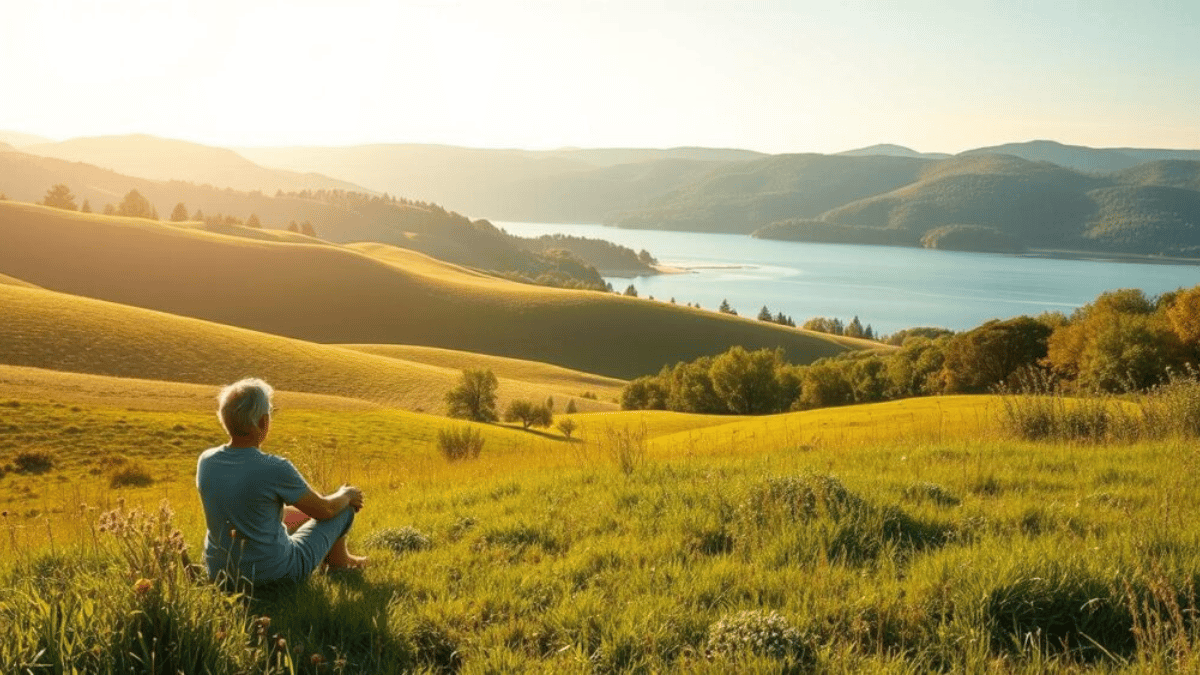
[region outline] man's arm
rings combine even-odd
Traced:
[[[344,485],[337,491],[327,496],[319,495],[310,488],[305,495],[295,502],[294,506],[307,515],[317,520],[326,520],[334,517],[348,507],[354,508],[356,511],[362,508],[362,492],[356,487]]]

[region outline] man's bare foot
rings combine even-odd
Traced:
[[[326,559],[323,566],[327,571],[360,570],[370,565],[368,556],[358,556],[347,554],[344,558],[333,560]]]

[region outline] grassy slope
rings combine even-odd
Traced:
[[[438,348],[407,345],[339,345],[345,348],[414,363],[421,363],[442,368],[457,370],[468,369],[491,369],[498,377],[516,380],[535,381],[546,386],[551,386],[560,391],[579,392],[591,392],[604,401],[618,398],[626,381],[567,369],[542,363]]]
[[[1185,671],[1197,652],[1195,633],[1170,625],[1169,607],[1136,606],[1139,597],[1184,603],[1184,615],[1195,609],[1187,591],[1197,568],[1194,527],[1184,515],[1197,507],[1188,474],[1196,459],[1184,443],[1092,445],[1018,443],[993,434],[994,397],[955,397],[728,421],[660,413],[576,416],[582,427],[593,429],[586,444],[483,425],[487,445],[480,460],[449,464],[438,458],[429,441],[444,420],[395,411],[282,411],[267,448],[291,457],[318,486],[349,480],[366,488],[369,503],[356,522],[351,546],[373,557],[373,565],[362,577],[317,577],[298,589],[258,596],[249,612],[272,617],[271,631],[326,655],[347,657],[350,672],[408,672],[421,668],[484,672],[844,672],[1161,673]],[[0,546],[17,598],[57,596],[28,577],[51,572],[87,585],[78,594],[98,601],[97,628],[76,621],[76,602],[58,604],[78,652],[137,607],[130,579],[122,565],[76,567],[42,551],[74,543],[114,558],[108,538],[91,530],[93,510],[113,507],[117,498],[150,508],[166,496],[193,552],[204,528],[191,480],[196,450],[221,439],[211,414],[136,412],[101,405],[1,399],[0,461],[10,460],[13,449],[44,443],[56,466],[42,475],[9,474],[0,484],[7,534]],[[744,610],[767,610],[797,630],[816,667],[798,669],[773,658],[706,654],[706,641],[720,620]],[[643,424],[650,440],[646,460],[627,476],[616,470],[603,444],[603,430]],[[426,550],[395,550],[365,544],[370,534],[411,527],[432,542]],[[156,482],[141,489],[107,489],[108,467],[125,462],[144,466]],[[31,603],[11,619],[13,650],[35,655],[36,607]],[[235,617],[222,623],[237,654],[252,640]],[[1131,642],[1125,607],[1157,622]],[[1070,640],[1078,660],[1056,660],[1061,640]],[[185,624],[195,605],[174,604]],[[680,440],[708,433],[700,448]],[[185,627],[175,639],[204,640]],[[102,659],[118,653],[100,644]]]
[[[250,374],[262,377],[281,389],[362,399],[411,410],[444,411],[443,396],[457,381],[459,368],[428,365],[266,334],[214,323],[37,289],[0,285],[0,307],[7,320],[0,323],[0,360],[8,365],[121,377],[213,385],[225,384]],[[501,404],[514,397],[536,399],[577,397],[583,389],[560,389],[557,384],[571,381],[564,372],[555,382],[539,383],[536,373],[527,378],[502,378],[499,390]],[[614,409],[612,402],[578,399],[580,410]],[[575,377],[580,383],[589,380],[582,372]]]
[[[0,202],[0,271],[43,287],[318,342],[330,343],[417,344],[534,360],[615,377],[630,377],[658,371],[662,365],[720,352],[737,343],[750,349],[781,346],[791,361],[805,363],[846,350],[852,343],[757,321],[617,295],[536,287],[503,281],[403,250],[379,245],[357,248],[253,241],[146,221],[60,211],[34,205]]]

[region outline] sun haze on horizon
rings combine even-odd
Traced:
[[[417,1],[218,0],[148,3],[112,0],[66,0],[56,3],[21,3],[7,10],[10,31],[0,49],[0,78],[7,84],[0,128],[55,138],[142,133],[225,146],[322,145],[404,142],[535,149],[566,147],[737,147],[769,152],[836,152],[886,141],[930,152],[954,152],[986,145],[1043,138],[1097,147],[1200,147],[1200,54],[1191,47],[1200,25],[1200,5],[1183,1],[1134,6],[1115,1],[1021,5],[994,1],[885,3],[682,1],[629,2],[438,0]]]

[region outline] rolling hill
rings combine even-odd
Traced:
[[[585,269],[587,263],[546,255],[532,242],[511,239],[485,221],[473,221],[435,205],[355,192],[305,190],[272,196],[257,192],[244,192],[177,181],[163,182],[128,176],[87,164],[10,151],[0,151],[0,191],[13,200],[39,202],[52,184],[64,183],[74,192],[78,205],[87,202],[94,212],[119,202],[129,190],[138,190],[162,216],[171,213],[175,205],[182,202],[194,218],[200,211],[209,219],[221,214],[244,220],[255,214],[266,227],[281,230],[291,223],[312,223],[318,237],[334,242],[379,241],[414,249],[461,264],[513,273],[533,279],[548,273],[598,286],[604,283],[596,271]],[[223,223],[208,223],[208,229],[245,236],[279,238],[278,234],[271,235]],[[557,242],[557,248],[570,249],[585,261],[589,248],[572,246],[570,242]]]
[[[571,291],[510,282],[380,243],[348,247],[253,240],[143,220],[75,213],[29,204],[0,201],[0,273],[46,288],[319,343],[414,344],[538,361],[617,378],[627,378],[658,371],[664,365],[724,351],[731,346],[783,348],[791,362],[804,363],[866,344],[726,315],[607,293]]]
[[[20,147],[23,152],[75,162],[82,162],[110,169],[121,174],[158,181],[181,181],[237,190],[266,192],[328,189],[367,192],[371,191],[351,183],[315,173],[302,173],[262,167],[230,150],[141,134],[136,135],[77,138],[61,142],[27,144]]]
[[[417,411],[444,412],[443,394],[454,386],[463,366],[456,365],[453,353],[426,359],[440,365],[312,343],[108,302],[42,290],[0,284],[0,307],[6,320],[0,327],[0,364],[53,371],[166,382],[209,385],[206,390],[210,402],[217,386],[254,374],[285,390],[351,399]],[[574,397],[581,412],[617,409],[610,397],[620,388],[620,381],[534,364],[524,370],[510,361],[504,361],[499,375],[501,403],[518,397],[541,401],[552,396],[564,401]],[[115,396],[139,388],[128,382],[72,382],[41,373],[0,371],[0,389],[12,389],[20,383],[49,392],[56,385],[106,390]],[[469,367],[489,367],[491,363],[486,357],[462,355]],[[610,396],[606,402],[580,398],[586,390]]]

